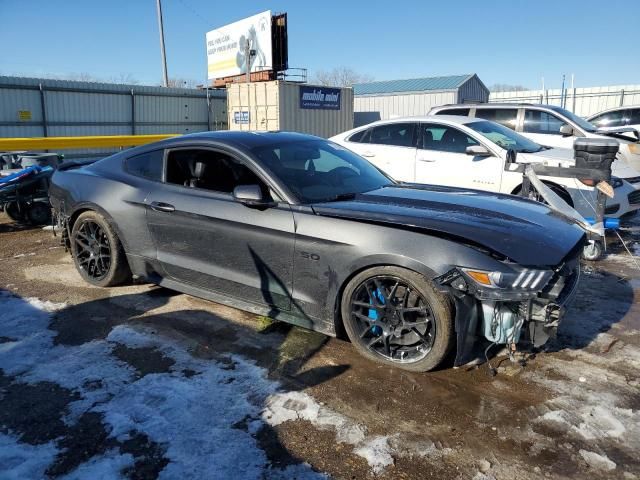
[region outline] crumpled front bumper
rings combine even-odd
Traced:
[[[457,339],[457,348],[455,365],[459,366],[480,358],[478,347],[484,343],[507,344],[514,347],[518,345],[522,348],[541,347],[551,338],[555,337],[559,325],[568,305],[576,292],[580,276],[579,248],[565,259],[563,263],[556,268],[553,276],[543,289],[527,299],[487,299],[477,291],[462,291],[452,286],[452,278],[455,278],[455,272],[451,271],[435,280],[440,288],[454,300],[456,313],[455,328]],[[504,316],[508,317],[508,325],[500,335],[503,325],[496,329],[496,321],[504,321]],[[487,315],[487,311],[494,314]]]

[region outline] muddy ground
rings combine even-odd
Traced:
[[[0,213],[0,288],[20,299],[34,298],[61,304],[50,317],[54,345],[84,347],[105,339],[124,326],[152,333],[155,344],[143,345],[116,343],[110,353],[136,373],[133,382],[175,370],[177,360],[163,350],[163,345],[178,341],[197,362],[211,362],[238,372],[224,382],[240,381],[243,369],[235,366],[237,355],[264,370],[269,381],[279,382],[286,401],[278,407],[275,396],[265,399],[261,411],[294,412],[292,416],[251,428],[251,417],[233,426],[250,434],[272,468],[301,465],[309,472],[322,472],[333,478],[356,479],[366,478],[435,479],[640,478],[640,273],[618,245],[606,261],[585,265],[579,292],[554,344],[521,367],[502,355],[491,359],[499,374],[490,377],[486,366],[453,369],[450,365],[429,374],[414,374],[375,364],[360,357],[348,342],[276,323],[220,305],[142,283],[107,290],[88,286],[78,276],[70,259],[49,230],[19,228]],[[25,446],[55,445],[57,450],[44,474],[54,479],[71,473],[82,479],[79,467],[107,452],[130,455],[133,460],[119,472],[127,478],[156,478],[176,460],[165,442],[159,441],[148,432],[137,430],[123,437],[114,437],[103,413],[94,405],[70,421],[64,419],[83,393],[54,382],[34,381],[4,372],[0,363],[0,433],[10,434]],[[0,478],[18,478],[10,465],[0,465]],[[190,368],[181,367],[183,381],[199,377]],[[10,335],[4,332],[0,345],[11,343]],[[209,478],[224,478],[211,466]]]

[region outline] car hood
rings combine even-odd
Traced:
[[[518,153],[516,161],[520,163],[540,162],[550,166],[556,166],[571,167],[575,165],[574,153],[572,149],[558,148],[550,148],[548,149],[533,153]]]
[[[584,231],[574,222],[542,204],[508,195],[438,186],[401,184],[382,188],[358,195],[352,200],[316,203],[313,207],[316,214],[404,227],[463,239],[503,255],[522,265],[552,266],[559,264],[584,236]]]

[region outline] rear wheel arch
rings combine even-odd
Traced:
[[[88,211],[93,211],[101,215],[109,225],[115,232],[125,251],[128,251],[126,240],[123,236],[117,224],[111,216],[102,208],[95,204],[89,203],[83,203],[85,204],[78,205],[69,216],[68,221],[68,232],[70,234],[76,221],[80,215]]]

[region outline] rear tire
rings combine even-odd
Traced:
[[[20,211],[18,203],[14,201],[10,201],[12,202],[8,202],[4,205],[4,209],[8,217],[16,222],[20,223],[24,221],[24,218]]]
[[[341,315],[347,335],[360,354],[376,362],[416,372],[424,372],[436,368],[448,354],[454,344],[454,318],[452,306],[446,296],[436,290],[426,277],[410,270],[392,266],[383,266],[369,269],[356,275],[345,287],[341,300]]]
[[[76,268],[85,281],[95,286],[108,287],[119,285],[130,279],[131,273],[123,247],[112,226],[98,212],[88,211],[81,214],[74,223],[71,234],[71,250]]]

